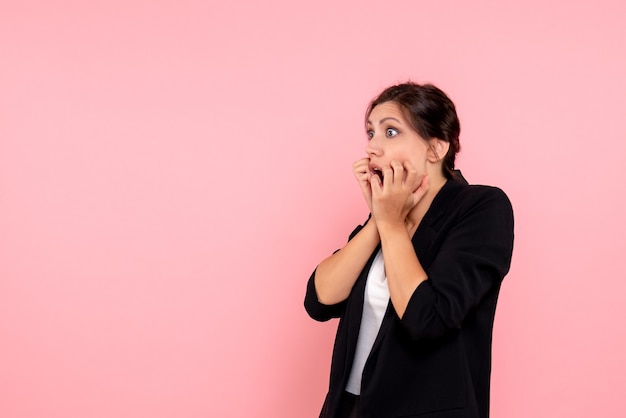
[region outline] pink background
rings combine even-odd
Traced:
[[[366,217],[366,208],[351,172],[351,163],[364,155],[363,113],[369,99],[387,85],[408,79],[435,82],[456,101],[462,123],[460,166],[470,182],[499,185],[510,195],[516,213],[516,247],[511,271],[504,284],[496,318],[492,383],[492,417],[620,417],[626,407],[625,199],[623,162],[626,155],[626,8],[623,1],[343,1],[96,1],[1,1],[0,14],[0,416],[4,418],[59,417],[314,417],[319,411],[327,385],[335,322],[320,324],[308,319],[302,306],[306,280],[318,261],[343,244],[351,229]]]

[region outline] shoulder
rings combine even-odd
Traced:
[[[431,205],[430,215],[425,219],[436,229],[444,230],[459,224],[465,225],[492,224],[494,220],[508,224],[513,222],[513,211],[511,203],[505,192],[497,187],[485,185],[470,185],[462,179],[458,180],[453,179],[448,181]]]
[[[514,216],[511,203],[505,192],[498,187],[481,185],[463,185],[458,191],[454,200],[450,201],[446,212],[435,226],[453,248],[472,246],[472,251],[485,251],[489,253],[497,249],[502,252],[503,260],[510,256],[514,234]]]
[[[513,209],[510,200],[504,191],[498,187],[483,185],[462,185],[459,189],[454,199],[448,202],[447,214],[448,213],[447,221],[454,224],[463,223],[461,224],[469,223],[470,226],[475,227],[479,225],[499,225],[508,229],[512,228],[513,220]]]
[[[457,205],[466,201],[469,204],[483,201],[494,202],[494,204],[501,204],[505,206],[511,206],[510,200],[503,190],[497,187],[488,185],[469,184],[463,175],[460,170],[455,170],[453,178],[449,180],[444,189],[448,189],[443,194],[447,194],[454,197],[453,199]],[[450,202],[450,197],[443,201]]]
[[[495,186],[479,185],[463,185],[457,196],[456,203],[466,206],[483,205],[499,207],[504,209],[509,208],[512,206],[509,198],[503,190]]]

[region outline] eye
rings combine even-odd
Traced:
[[[370,140],[372,139],[374,135],[374,131],[372,130],[368,130],[367,133],[368,139]]]
[[[389,137],[394,137],[398,135],[399,133],[399,131],[394,128],[387,128],[385,131],[386,136]]]

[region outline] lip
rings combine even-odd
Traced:
[[[379,177],[382,182],[383,179],[383,174],[382,169],[378,164],[370,162],[368,165],[368,168],[371,174]]]
[[[368,165],[368,168],[370,172],[377,170],[382,172],[382,167],[379,165],[375,163],[370,162]]]

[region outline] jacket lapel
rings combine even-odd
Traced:
[[[455,179],[448,180],[436,196],[412,238],[412,242],[416,253],[424,269],[427,270],[434,258],[431,254],[429,257],[429,250],[437,235],[438,229],[433,226],[444,216],[446,211],[451,209],[451,204],[461,190],[468,184],[459,172]],[[366,368],[370,358],[376,354],[390,327],[394,317],[399,320],[394,308],[390,300],[379,331],[365,366]],[[360,305],[363,305],[365,285],[363,283],[363,289],[360,293]],[[366,270],[366,276],[376,251],[368,263],[368,267]]]

